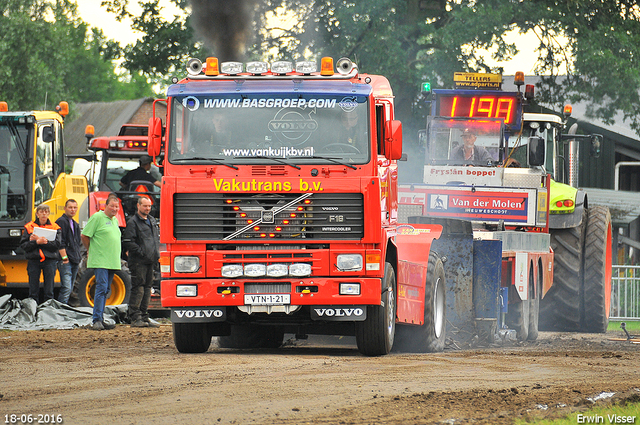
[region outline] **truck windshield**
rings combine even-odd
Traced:
[[[369,162],[370,152],[367,96],[339,96],[302,94],[293,96],[252,95],[216,97],[195,96],[177,97],[173,99],[168,153],[170,163],[207,163],[207,157],[213,163],[221,161],[231,164],[282,164],[284,159],[289,164],[317,164],[342,162],[346,164],[363,164]]]
[[[477,120],[437,119],[430,120],[427,143],[425,154],[425,163],[429,165],[465,165],[488,166],[496,165],[503,160],[503,152],[504,146],[502,121],[489,119]]]
[[[30,140],[33,129],[33,124],[18,124],[4,120],[0,124],[0,220],[22,220],[27,212],[27,197],[28,191],[26,174],[27,170],[24,161],[28,140]]]

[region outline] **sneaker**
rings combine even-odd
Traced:
[[[111,324],[104,322],[102,322],[103,326],[105,330],[111,330],[115,328],[116,327],[115,324]]]
[[[101,321],[97,321],[92,323],[91,329],[97,331],[101,331],[105,329],[105,328],[102,322]]]
[[[146,322],[140,319],[137,320],[131,323],[131,327],[149,327],[149,324]]]
[[[157,328],[160,326],[158,322],[148,319],[144,321],[148,324],[148,327]]]

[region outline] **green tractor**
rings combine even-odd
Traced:
[[[565,112],[563,118],[550,114],[525,113],[520,146],[509,156],[524,165],[527,161],[527,149],[523,147],[531,142],[532,138],[543,139],[546,143],[545,166],[553,178],[550,189],[550,202],[549,229],[554,256],[553,285],[543,288],[543,297],[540,303],[539,329],[550,331],[605,332],[608,325],[611,297],[612,243],[612,229],[609,209],[605,206],[591,206],[584,190],[577,188],[577,142],[591,142],[590,154],[597,157],[602,143],[602,135],[575,135],[577,125],[572,126],[567,135],[563,133],[569,113]]]

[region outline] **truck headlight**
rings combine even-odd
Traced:
[[[289,266],[289,273],[290,275],[300,277],[304,276],[308,276],[311,274],[312,268],[311,270],[311,265],[306,263],[294,263]]]
[[[235,278],[243,275],[243,268],[241,264],[231,264],[227,265],[223,265],[221,269],[221,273],[223,277],[231,278]]]
[[[176,296],[179,297],[193,297],[197,296],[197,285],[176,285]]]
[[[246,276],[251,277],[256,277],[265,276],[266,274],[266,266],[263,264],[247,264],[244,268],[244,272]]]
[[[174,259],[174,271],[178,273],[197,273],[200,269],[200,264],[199,257],[193,256],[176,256]]]
[[[272,277],[282,277],[287,275],[288,273],[288,266],[285,264],[272,264],[267,266],[266,272],[267,276]]]
[[[358,271],[362,270],[363,266],[363,258],[361,254],[341,254],[337,256],[336,262],[336,266],[339,271]]]

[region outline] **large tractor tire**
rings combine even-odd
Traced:
[[[369,356],[376,356],[388,354],[391,350],[393,345],[395,333],[396,309],[396,277],[395,272],[390,263],[385,263],[384,277],[382,283],[382,306],[368,306],[366,319],[360,322],[356,322],[356,340],[359,351],[363,354]]]
[[[284,338],[284,332],[281,328],[272,326],[238,325],[231,325],[231,330],[230,335],[217,337],[219,348],[245,349],[254,348],[278,348],[282,345]]]
[[[528,339],[530,315],[530,300],[521,300],[515,288],[512,284],[509,288],[508,299],[509,299],[508,310],[506,316],[506,323],[508,327],[515,330],[518,341],[525,341]]]
[[[582,332],[605,333],[609,319],[611,296],[612,252],[612,230],[610,213],[608,208],[603,206],[596,206],[589,209],[589,218],[585,236],[583,302]]]
[[[564,229],[552,229],[550,234],[551,244],[554,254],[553,285],[540,301],[539,329],[546,331],[579,331],[581,326],[581,289],[583,278],[583,254],[586,222],[588,218],[585,211],[580,225],[574,228]]]
[[[174,343],[177,349],[181,353],[202,353],[207,351],[210,345],[212,337],[208,327],[209,323],[172,323]]]
[[[110,288],[107,294],[106,305],[113,305],[128,304],[131,292],[131,279],[129,273],[123,269],[115,272]],[[94,307],[95,282],[94,269],[86,269],[80,279],[78,286],[78,299],[81,307]]]

